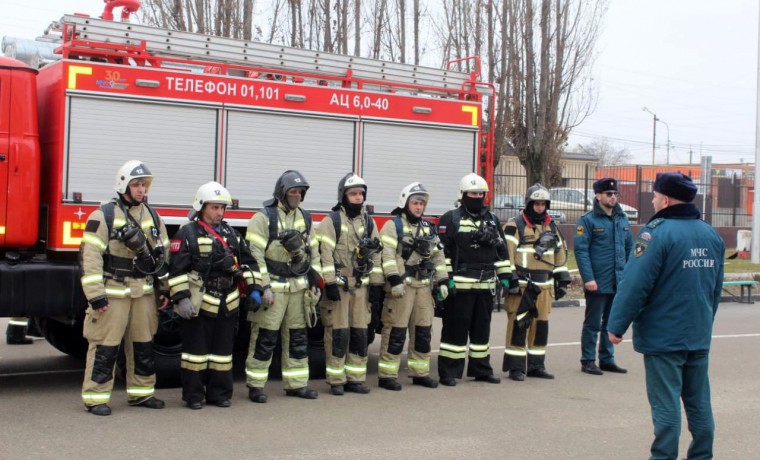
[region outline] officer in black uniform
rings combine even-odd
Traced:
[[[233,389],[232,360],[234,336],[238,322],[242,293],[252,309],[261,303],[261,275],[246,242],[239,233],[222,220],[227,206],[232,204],[231,194],[218,182],[208,182],[199,188],[195,197],[189,223],[180,229],[171,244],[172,253],[169,283],[176,313],[181,317],[180,330],[183,341],[181,368],[183,399],[190,409],[201,409],[203,401],[221,407],[229,407]]]

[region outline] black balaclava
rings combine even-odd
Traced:
[[[485,196],[477,198],[471,197],[466,194],[465,193],[462,197],[461,201],[466,210],[471,214],[476,215],[480,214],[484,206]]]
[[[530,203],[526,206],[525,213],[531,223],[538,225],[545,223],[547,214],[547,210],[540,214],[535,211],[533,206],[534,202],[528,202]]]
[[[360,214],[364,203],[363,202],[358,204],[353,204],[349,202],[347,197],[344,193],[341,203],[348,217],[353,219]]]
[[[403,212],[405,215],[409,223],[414,225],[418,224],[422,217],[418,217],[413,214],[408,208],[408,207],[403,208]]]

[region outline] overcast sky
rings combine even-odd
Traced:
[[[595,79],[598,89],[598,105],[594,113],[572,132],[569,148],[605,136],[618,148],[628,148],[637,164],[650,164],[652,160],[652,115],[641,110],[645,105],[668,125],[670,133],[670,163],[687,163],[691,149],[694,162],[699,162],[699,155],[711,155],[714,163],[754,161],[758,44],[758,0],[611,0],[598,46],[598,57],[595,64]],[[3,0],[0,9],[0,37],[7,35],[31,39],[43,31],[50,22],[65,13],[80,12],[98,16],[103,8],[100,0]],[[657,123],[656,163],[666,163],[667,128],[664,123]]]

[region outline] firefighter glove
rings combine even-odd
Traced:
[[[399,298],[404,296],[405,292],[405,287],[403,283],[391,287],[391,296],[394,298]]]
[[[188,320],[192,319],[197,313],[194,308],[191,301],[189,297],[185,297],[180,300],[177,304],[175,310],[178,315],[182,318]]]
[[[456,285],[454,279],[450,278],[448,281],[448,287],[449,295],[452,297],[456,296]]]
[[[445,300],[448,296],[449,293],[448,288],[445,284],[442,284],[438,286],[436,298],[437,300],[441,301]]]
[[[248,296],[245,301],[244,307],[247,311],[251,312],[255,312],[259,310],[261,306],[262,300],[262,295],[261,291],[257,290],[252,290]]]
[[[340,301],[341,297],[337,283],[331,283],[326,285],[325,290],[325,294],[328,300],[333,301]]]
[[[271,289],[270,288],[266,288],[263,293],[261,297],[261,305],[265,307],[267,307],[273,304],[274,302],[275,296]]]
[[[555,287],[555,297],[556,301],[561,299],[567,295],[568,291],[567,287],[561,284],[557,284]]]

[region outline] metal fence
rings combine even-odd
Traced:
[[[619,201],[632,223],[644,224],[655,214],[651,202],[653,196],[652,187],[657,172],[674,171],[689,175],[699,187],[694,203],[702,212],[704,220],[716,227],[750,227],[754,189],[754,177],[745,169],[713,169],[707,180],[702,180],[700,167],[692,165],[681,166],[677,165],[656,167],[640,166],[598,167],[592,163],[563,168],[564,178],[559,186],[551,188],[553,218],[561,223],[574,224],[581,215],[593,207],[593,184],[598,178],[609,177],[618,179]],[[523,201],[526,188],[526,175],[510,171],[497,171],[494,182],[494,211],[502,221],[517,215],[524,206]]]

